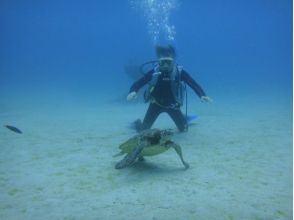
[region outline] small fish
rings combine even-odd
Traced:
[[[22,134],[22,131],[19,129],[13,126],[7,125],[3,126],[7,128],[8,128],[8,129],[17,133]]]

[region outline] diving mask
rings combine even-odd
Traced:
[[[163,57],[159,59],[159,65],[161,66],[172,65],[174,61],[174,59],[170,57]]]
[[[174,59],[170,57],[161,57],[163,58],[159,58],[159,67],[160,71],[169,72],[173,70],[174,64]]]

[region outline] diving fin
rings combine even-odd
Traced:
[[[186,120],[188,124],[191,124],[193,120],[197,119],[199,117],[195,114],[189,114],[186,116]]]

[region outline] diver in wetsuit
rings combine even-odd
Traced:
[[[154,122],[160,113],[165,112],[171,117],[180,131],[186,131],[188,126],[187,121],[180,108],[183,103],[183,82],[190,86],[201,99],[203,101],[208,102],[212,101],[194,79],[184,70],[179,66],[177,66],[174,60],[176,55],[173,46],[163,47],[156,46],[156,52],[158,59],[158,67],[153,69],[148,72],[131,86],[127,99],[128,101],[136,98],[138,90],[148,83],[149,87],[145,93],[145,100],[150,102],[149,107],[142,123],[139,119],[135,121],[135,127],[137,131],[139,131],[151,128]]]

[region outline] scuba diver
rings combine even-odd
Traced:
[[[212,101],[194,79],[180,66],[175,63],[176,53],[174,48],[170,45],[166,47],[157,46],[156,49],[157,61],[152,61],[145,63],[148,64],[153,63],[157,64],[153,69],[144,74],[144,76],[138,80],[131,86],[127,99],[129,101],[137,97],[137,93],[142,87],[148,83],[150,85],[145,92],[144,97],[145,101],[150,103],[150,104],[144,118],[143,122],[139,119],[134,122],[135,128],[138,132],[144,130],[151,128],[160,113],[166,112],[172,119],[180,132],[187,131],[188,127],[187,119],[180,109],[183,104],[184,94],[184,83],[190,86],[199,97],[200,97],[201,101],[208,102]]]

